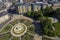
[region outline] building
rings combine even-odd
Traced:
[[[27,3],[31,3],[35,1],[38,2],[43,1],[47,2],[50,1],[59,2],[60,0],[0,0],[3,2],[20,2]]]
[[[2,2],[8,2],[13,3],[19,1],[17,0],[2,0]]]
[[[31,11],[31,5],[29,4],[17,4],[18,8],[18,12],[19,14],[22,13],[26,13],[27,11]]]
[[[41,8],[45,8],[47,4],[45,4],[38,2],[40,3],[36,2],[38,3],[33,3],[29,4],[31,3],[25,4],[27,3],[20,3],[15,5],[18,7],[18,11],[19,15],[21,13],[26,13],[28,11],[37,11],[41,9]]]
[[[26,13],[27,11],[37,11],[40,10],[42,7],[43,9],[46,8],[46,5],[48,5],[49,7],[52,6],[52,3],[50,4],[47,2],[18,3],[18,4],[16,4],[18,8],[18,12],[20,14],[20,13]],[[54,4],[53,8],[60,8],[60,4],[58,4],[56,3]],[[57,5],[55,5],[55,4],[57,4]],[[57,6],[58,5],[58,7]],[[55,7],[56,6],[56,7]]]

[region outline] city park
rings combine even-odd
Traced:
[[[55,10],[53,10],[52,6],[50,7],[47,6],[45,9],[42,9],[36,12],[37,11],[33,11],[29,12],[29,10],[26,14],[26,16],[25,14],[23,18],[22,17],[20,18],[17,17],[17,20],[16,18],[11,21],[8,23],[1,29],[0,33],[1,37],[0,35],[0,40],[33,40],[36,34],[36,29],[34,24],[34,20],[35,22],[39,22],[39,25],[42,25],[40,27],[42,28],[39,30],[42,30],[41,35],[44,36],[49,36],[47,37],[46,40],[50,40],[51,39],[47,39],[49,37],[54,37],[56,36],[60,37],[60,19],[59,21],[60,15],[59,16],[60,12],[60,9],[59,8]],[[33,21],[30,20],[25,18],[24,17],[27,17],[33,19]],[[54,20],[56,19],[57,21]],[[45,40],[44,38],[43,40]],[[36,15],[36,13],[37,13],[37,14]],[[54,13],[54,14],[53,15],[53,13]],[[57,17],[58,18],[56,18],[56,17]],[[37,32],[37,34],[38,34],[38,33]]]

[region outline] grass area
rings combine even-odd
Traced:
[[[19,19],[20,24],[21,23],[23,23],[27,20],[25,19]]]
[[[33,23],[29,20],[25,19],[17,19],[13,21],[9,24],[12,24],[13,26],[19,22],[22,23],[26,24],[28,26],[32,24]]]
[[[29,20],[25,19],[18,19],[13,21],[9,24],[12,24],[13,26],[18,23],[18,21],[21,23],[23,23],[27,25],[28,26],[32,24],[33,23]]]
[[[29,27],[28,28],[28,32],[34,34],[35,34],[35,26],[33,25]]]
[[[10,40],[20,40],[20,38],[18,37],[14,37]]]
[[[26,24],[28,26],[32,24],[33,23],[29,20],[25,19],[20,19],[19,22],[22,23]]]
[[[2,30],[1,32],[3,33],[4,32],[10,31],[12,27],[11,25],[7,24]]]
[[[0,35],[0,40],[10,40],[8,39],[12,36],[11,35],[10,33],[6,33],[8,34]]]
[[[14,26],[14,25],[18,23],[18,20],[15,20],[10,23],[10,24]]]
[[[55,39],[51,39],[49,38],[43,37],[43,40],[53,40]]]
[[[25,24],[28,26],[32,24],[33,23],[29,20],[26,20]]]
[[[58,23],[54,23],[56,35],[59,36],[60,36],[60,22],[56,22]]]
[[[32,40],[33,38],[34,37],[28,34],[26,34],[22,36],[22,40]]]

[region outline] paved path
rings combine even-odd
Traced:
[[[5,34],[11,31],[6,31],[8,32],[0,33],[0,35],[1,35]]]
[[[34,36],[36,36],[34,34],[27,32],[29,35]]]
[[[0,24],[0,29],[11,20],[12,19],[9,19],[4,22],[5,23]]]
[[[54,40],[60,40],[60,37],[58,37],[56,36]]]
[[[13,18],[16,19],[20,19],[18,18],[22,19],[26,19],[29,20],[33,22],[33,20],[29,18],[22,15],[15,15],[14,13]]]
[[[5,12],[3,11],[8,12],[6,11],[10,8],[8,7],[6,7],[6,8],[0,11],[0,13]]]
[[[20,39],[21,40],[21,36]]]
[[[28,32],[27,32],[29,35],[34,36],[34,40],[42,40],[42,36],[41,36],[37,34],[34,35]]]
[[[42,40],[42,36],[40,36],[37,34],[34,36],[34,40]]]
[[[47,18],[50,19],[51,19],[52,23],[54,23],[58,22],[58,19],[51,17]]]
[[[9,39],[10,40],[14,37],[13,36]]]
[[[0,13],[5,12],[3,11],[7,11],[7,9],[4,9],[0,11]]]
[[[3,28],[13,20],[15,19],[13,19],[11,20],[6,21],[6,23],[5,23],[0,26],[1,27],[0,32],[4,29]]]

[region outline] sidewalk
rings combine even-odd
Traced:
[[[34,40],[42,40],[42,36],[41,36],[37,34],[34,36]]]

